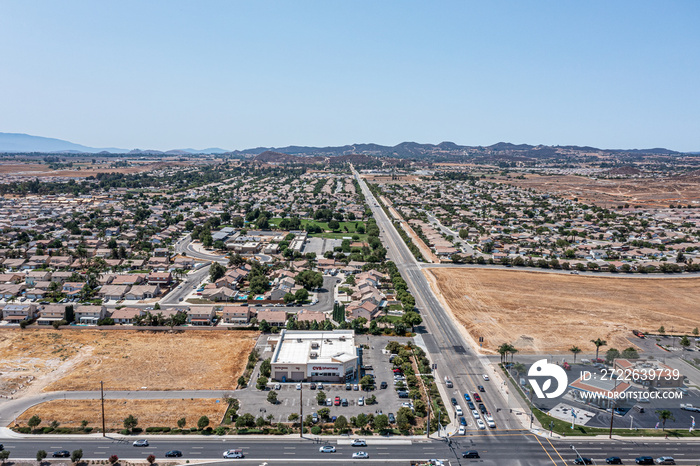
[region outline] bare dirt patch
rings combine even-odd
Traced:
[[[235,389],[237,379],[242,373],[257,336],[256,332],[184,331],[172,333],[158,333],[133,330],[95,330],[3,329],[0,333],[0,388],[4,394],[23,385],[16,397],[41,387],[48,391],[63,390],[97,390],[102,379],[107,390],[140,390]]]
[[[188,399],[174,400],[170,399],[152,400],[122,400],[105,400],[105,426],[108,431],[114,431],[123,429],[123,420],[131,414],[138,419],[138,425],[143,428],[151,426],[176,428],[178,419],[185,417],[186,421],[186,427],[196,427],[200,416],[207,416],[210,420],[210,426],[214,427],[219,424],[227,408],[227,404],[223,400],[209,399]],[[60,423],[60,427],[81,427],[82,420],[87,420],[90,426],[101,431],[101,408],[99,400],[53,400],[30,408],[17,418],[19,425],[26,426],[28,419],[37,414],[42,420],[40,427],[48,425],[54,420]]]
[[[684,278],[619,278],[576,276],[562,274],[461,268],[437,268],[424,270],[434,290],[475,340],[480,336],[485,338],[484,351],[494,352],[501,343],[513,343],[521,353],[566,353],[574,344],[586,352],[594,352],[595,348],[590,339],[601,338],[608,342],[607,348],[614,347],[622,349],[630,346],[631,330],[655,331],[662,325],[668,330],[690,333],[700,322],[697,305],[700,299],[700,280]]]

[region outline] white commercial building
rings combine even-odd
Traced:
[[[344,382],[356,376],[358,369],[358,350],[355,345],[353,330],[336,330],[328,332],[310,331],[292,331],[282,330],[278,337],[269,340],[273,350],[273,355],[271,361],[271,374],[273,379],[282,382],[318,381],[327,382]]]

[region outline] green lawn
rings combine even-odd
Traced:
[[[362,234],[356,233],[356,224],[366,226],[364,222],[360,221],[349,221],[339,222],[339,230],[336,232],[327,231],[329,230],[327,222],[321,222],[313,220],[301,219],[301,229],[305,229],[308,224],[313,224],[319,226],[325,233],[312,234],[311,237],[320,237],[332,239],[341,239],[344,237],[350,237],[356,234],[360,237],[359,241],[367,241],[367,234]],[[283,218],[271,218],[268,222],[272,225],[278,226],[282,219]]]

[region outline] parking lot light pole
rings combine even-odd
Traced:
[[[299,385],[301,386],[300,391],[300,438],[303,438],[303,382]]]

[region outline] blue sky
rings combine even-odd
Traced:
[[[608,148],[664,148],[700,151],[700,1],[437,1],[369,1],[365,2],[305,1],[63,1],[0,0],[0,130],[60,138],[91,146],[154,149],[221,147],[228,149],[291,145],[335,145],[369,142],[392,145],[404,141],[436,143],[446,140],[469,145],[488,145],[498,142],[590,145]]]

